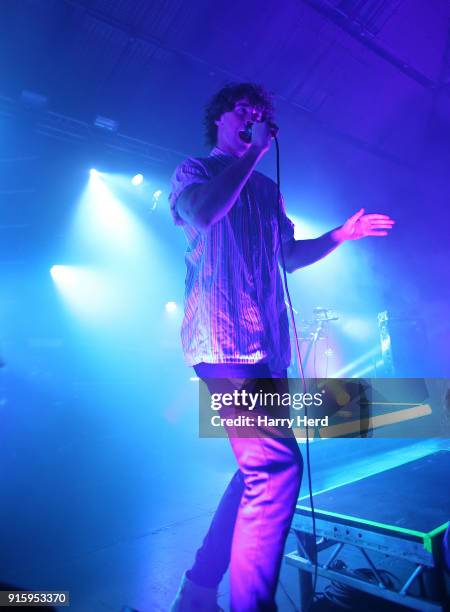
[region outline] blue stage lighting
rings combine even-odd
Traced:
[[[170,313],[172,313],[176,311],[178,307],[177,303],[173,301],[168,301],[165,306],[165,310]]]
[[[131,179],[131,183],[135,186],[141,185],[143,182],[144,178],[143,174],[139,173],[138,173]]]
[[[90,176],[93,177],[99,176],[100,173],[94,168],[91,168],[90,171]]]
[[[50,270],[50,273],[52,277],[55,281],[59,280],[64,276],[65,270],[65,266],[61,265],[53,265]]]
[[[156,209],[159,199],[162,194],[162,190],[156,190],[153,194],[153,200],[152,205],[150,210],[153,211]]]

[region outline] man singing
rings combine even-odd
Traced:
[[[361,209],[340,227],[312,240],[294,240],[294,225],[286,216],[283,201],[278,201],[276,183],[255,169],[269,149],[275,133],[273,104],[270,95],[259,85],[243,83],[226,86],[216,94],[206,108],[205,121],[207,140],[213,147],[207,158],[188,158],[175,170],[169,199],[174,222],[183,227],[187,240],[185,306],[181,335],[185,360],[210,387],[210,379],[222,379],[239,388],[255,388],[255,382],[273,380],[275,390],[285,376],[291,358],[288,320],[280,271],[280,242],[283,247],[286,271],[291,272],[319,260],[345,241],[370,236],[385,236],[394,223],[387,215],[367,214]],[[217,603],[218,585],[230,564],[231,608],[232,612],[276,611],[275,594],[284,546],[298,496],[302,474],[302,458],[294,436],[272,436],[255,430],[255,437],[239,437],[229,428],[228,436],[239,467],[225,491],[193,566],[185,574],[172,608],[173,612],[210,612],[220,610]]]

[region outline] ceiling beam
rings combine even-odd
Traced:
[[[373,34],[362,26],[360,22],[351,19],[344,13],[337,8],[331,5],[325,0],[303,0],[303,2],[328,19],[352,37],[368,48],[378,56],[393,66],[398,70],[428,90],[438,90],[439,84],[435,82],[381,45]]]

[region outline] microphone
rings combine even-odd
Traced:
[[[251,143],[252,137],[252,123],[248,122],[244,130],[240,131],[239,135],[242,140],[247,143]],[[273,138],[277,136],[279,129],[277,125],[271,121],[267,121],[267,125],[268,125]]]

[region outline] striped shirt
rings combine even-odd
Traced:
[[[278,260],[279,246],[277,215],[277,186],[272,180],[257,171],[253,171],[236,202],[228,213],[204,232],[200,232],[181,218],[177,211],[177,201],[184,189],[191,185],[204,183],[224,170],[236,158],[215,147],[207,158],[189,158],[178,166],[172,177],[172,189],[169,200],[175,224],[183,226],[188,245],[185,258],[187,269],[185,288],[185,313],[181,331],[182,346],[186,363],[191,366],[200,363],[229,363],[250,364],[266,361],[274,372],[288,367],[291,357],[288,320]],[[283,243],[294,236],[294,225],[286,216],[282,201],[281,226]]]

